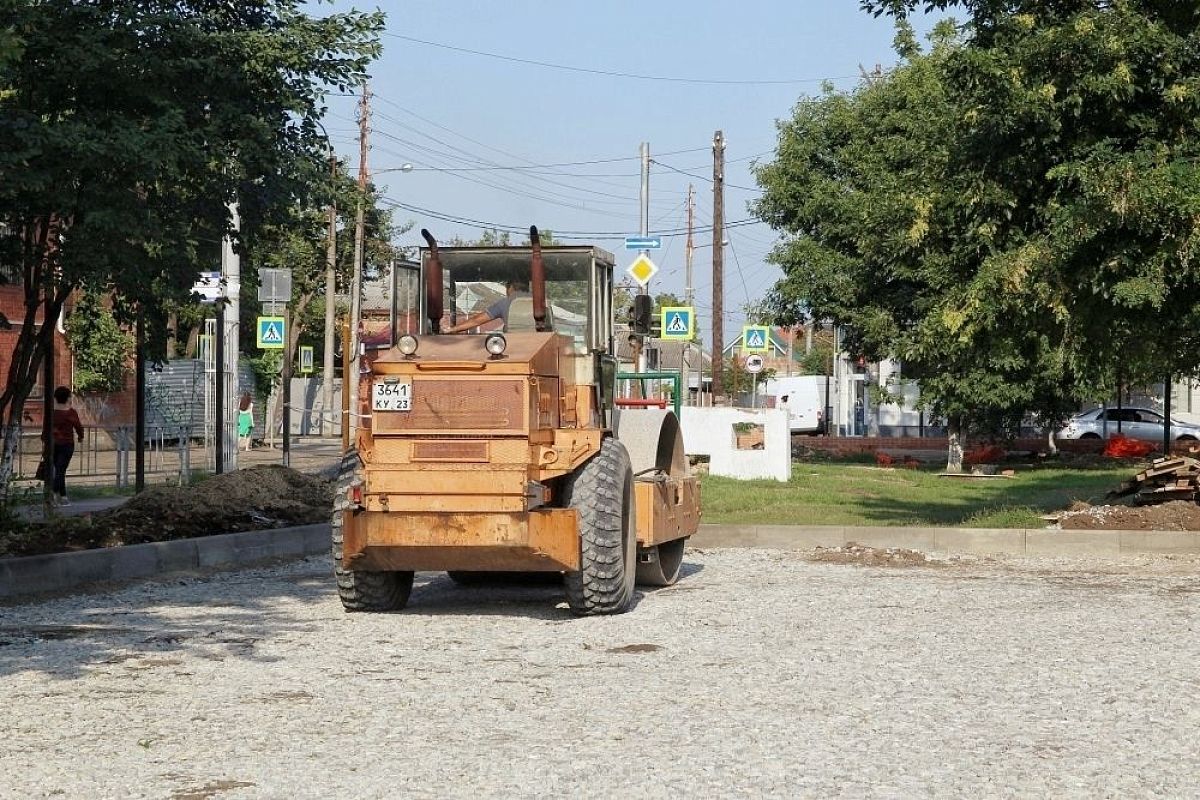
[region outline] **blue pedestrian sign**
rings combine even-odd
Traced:
[[[666,340],[690,340],[694,337],[695,329],[695,314],[694,307],[663,307],[661,311],[660,338]]]
[[[661,249],[662,245],[662,238],[659,236],[627,236],[624,241],[625,250],[640,250]]]
[[[268,316],[257,317],[257,348],[262,349],[284,349],[284,341],[285,321],[284,317]]]
[[[314,372],[314,348],[311,346],[305,346],[301,345],[299,349],[299,370],[301,374],[310,374]]]
[[[758,353],[766,353],[770,351],[770,335],[768,326],[762,326],[752,325],[743,327],[742,336],[742,345],[741,349],[745,352]]]

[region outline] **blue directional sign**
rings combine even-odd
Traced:
[[[686,307],[663,307],[661,313],[661,323],[660,338],[667,340],[689,340],[693,337],[695,330],[695,318],[694,307],[688,306]]]
[[[659,236],[627,236],[624,241],[625,250],[640,250],[661,249],[662,245],[662,238]]]
[[[743,327],[742,336],[742,345],[741,349],[746,352],[756,353],[765,353],[770,351],[770,338],[768,326],[762,326],[752,325]]]
[[[259,349],[284,349],[284,341],[285,321],[283,317],[267,316],[259,316],[257,320],[256,330],[257,334],[257,345]]]

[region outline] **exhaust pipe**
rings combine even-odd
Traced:
[[[546,331],[546,322],[545,273],[542,257],[539,233],[536,226],[531,226],[529,235],[532,247],[531,266],[531,283],[530,287],[532,295],[533,314],[535,322],[535,329],[539,332]]]
[[[421,234],[429,246],[430,256],[426,272],[426,296],[427,314],[430,324],[431,332],[435,334],[440,333],[440,324],[443,314],[443,295],[444,291],[442,270],[440,261],[437,241],[427,229],[422,229]]]

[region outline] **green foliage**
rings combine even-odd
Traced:
[[[832,375],[832,367],[834,354],[832,345],[824,342],[816,342],[810,351],[799,356],[797,362],[800,374],[811,375]]]
[[[83,284],[112,288],[120,312],[142,306],[151,330],[161,339],[164,300],[185,300],[198,268],[216,263],[220,238],[230,226],[226,203],[240,201],[248,229],[302,197],[296,181],[324,160],[325,146],[316,126],[328,87],[342,91],[364,80],[367,63],[378,54],[383,14],[351,11],[310,18],[299,0],[267,0],[251,3],[199,0],[182,4],[116,0],[102,3],[44,0],[5,4],[0,15],[0,139],[0,259],[23,277],[28,314],[48,294],[48,316],[55,317],[74,288]],[[51,335],[23,325],[0,396],[0,417],[9,423],[28,395]],[[0,463],[0,484],[7,480],[8,463]]]
[[[244,358],[246,362],[250,367],[255,381],[255,399],[261,409],[265,409],[270,394],[281,381],[282,350],[264,350],[255,355]]]
[[[74,389],[80,393],[117,391],[123,388],[134,351],[134,338],[118,324],[111,311],[101,300],[100,294],[93,290],[84,290],[80,294],[66,325],[68,339],[74,359]]]
[[[1120,370],[1132,381],[1197,371],[1200,342],[1200,146],[1194,121],[1200,116],[1200,53],[1195,47],[1200,18],[1176,3],[1049,3],[977,0],[960,5],[971,17],[961,36],[950,23],[936,27],[930,52],[921,53],[907,24],[899,25],[900,67],[847,93],[833,93],[800,105],[781,127],[777,158],[757,173],[766,191],[757,211],[788,236],[772,257],[786,273],[770,297],[778,322],[792,322],[809,312],[846,326],[846,347],[855,355],[900,357],[934,411],[951,423],[986,419],[986,428],[1004,428],[1031,410],[1048,422],[1061,418],[1081,398],[1108,394]],[[872,12],[905,15],[915,2],[864,2]],[[921,4],[946,10],[951,3]]]

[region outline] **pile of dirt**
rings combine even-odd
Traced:
[[[1067,530],[1155,530],[1188,531],[1200,530],[1200,506],[1196,502],[1179,500],[1150,506],[1132,506],[1110,505],[1092,506],[1079,502],[1072,504],[1071,508],[1059,515],[1058,527]]]
[[[326,522],[330,518],[334,487],[331,481],[272,464],[215,476],[189,487],[150,487],[119,507],[85,517],[65,517],[45,522],[31,523],[0,537],[0,556],[31,555],[206,536],[216,534]]]
[[[856,564],[864,566],[901,567],[936,566],[941,562],[931,561],[925,553],[903,548],[876,548],[852,542],[835,548],[818,547],[808,558],[816,562],[842,564]]]

